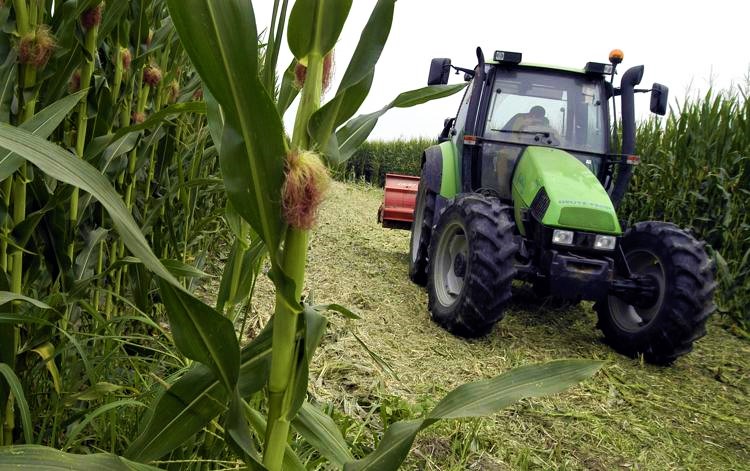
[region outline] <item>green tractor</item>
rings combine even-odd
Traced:
[[[669,364],[692,349],[693,342],[703,336],[707,319],[713,311],[714,265],[705,250],[705,244],[672,223],[647,221],[626,228],[616,215],[636,165],[634,93],[651,92],[651,111],[664,116],[667,106],[668,88],[656,83],[649,90],[636,89],[642,78],[644,66],[632,67],[623,74],[618,88],[613,84],[617,66],[622,60],[622,51],[612,51],[609,63],[588,63],[583,69],[559,68],[521,62],[521,53],[496,51],[492,61],[485,61],[482,50],[477,48],[478,65],[473,70],[452,66],[450,59],[432,59],[428,84],[447,84],[452,68],[469,82],[455,118],[446,119],[438,144],[424,151],[411,228],[409,275],[414,282],[427,287],[430,313],[435,322],[457,336],[472,337],[486,336],[503,316],[515,278],[532,284],[538,296],[592,301],[605,339],[616,351],[657,364]],[[620,97],[621,145],[616,149],[616,97]]]

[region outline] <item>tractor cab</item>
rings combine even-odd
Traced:
[[[452,66],[449,59],[433,59],[427,85],[447,84],[451,68],[464,72],[469,84],[457,117],[445,121],[446,126],[439,140],[445,141],[450,134],[459,149],[466,135],[472,143],[481,142],[482,156],[466,163],[460,169],[472,173],[463,189],[492,189],[504,200],[513,197],[510,178],[521,153],[528,146],[556,147],[578,158],[609,190],[616,164],[635,164],[639,160],[633,156],[635,124],[633,93],[651,91],[651,111],[661,115],[665,115],[668,97],[668,87],[655,83],[650,90],[635,89],[643,73],[642,65],[629,70],[629,81],[617,89],[612,84],[617,64],[622,61],[622,51],[612,51],[609,64],[590,62],[583,68],[555,67],[521,62],[522,53],[495,51],[494,60],[485,62],[479,49],[480,64],[473,70]],[[623,96],[623,134],[633,134],[630,140],[626,135],[621,154],[615,154],[610,117],[610,98]]]
[[[605,82],[599,77],[560,70],[527,67],[494,67],[485,120],[480,123],[484,142],[480,173],[480,186],[497,191],[501,198],[511,199],[511,175],[521,153],[528,146],[552,147],[565,150],[577,158],[595,175],[600,176],[604,160],[609,148],[609,129]]]

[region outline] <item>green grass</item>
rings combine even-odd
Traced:
[[[409,232],[381,229],[375,221],[383,191],[365,185],[335,184],[311,244],[306,292],[315,294],[316,302],[337,302],[358,309],[363,320],[351,322],[334,317],[311,370],[310,393],[315,400],[329,405],[356,453],[369,451],[387,423],[419,415],[451,389],[463,383],[493,376],[515,366],[561,358],[595,358],[608,360],[606,367],[592,380],[556,397],[524,401],[491,419],[444,423],[419,436],[408,462],[408,469],[676,469],[748,469],[750,454],[750,344],[726,332],[715,319],[709,323],[707,336],[696,343],[695,350],[668,368],[655,367],[617,354],[604,344],[595,326],[595,314],[589,304],[567,309],[541,304],[521,285],[506,317],[485,340],[467,341],[451,336],[428,319],[425,291],[410,283],[406,274]],[[263,320],[271,311],[270,282],[262,280],[251,309]],[[380,364],[356,341],[355,334],[381,359]],[[250,337],[257,327],[249,326]]]

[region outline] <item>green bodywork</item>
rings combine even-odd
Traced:
[[[613,205],[606,191],[590,169],[566,151],[550,147],[529,146],[519,159],[512,183],[512,195],[514,203],[516,222],[521,233],[526,236],[524,226],[521,222],[521,213],[530,207],[540,189],[544,187],[550,201],[541,223],[549,227],[561,228],[616,235],[623,234]],[[447,141],[439,144],[442,156],[442,174],[440,195],[447,199],[454,198],[460,191],[460,160],[455,142]]]
[[[449,199],[455,197],[460,191],[460,160],[458,157],[459,154],[456,148],[456,144],[450,140],[439,144],[442,156],[442,178],[441,182],[440,195]]]
[[[549,205],[542,219],[544,226],[607,234],[621,235],[622,231],[613,205],[606,191],[593,173],[579,160],[567,152],[556,148],[529,146],[521,156],[516,167],[512,183],[512,192],[515,209],[515,215],[519,230],[523,233],[525,228],[521,222],[521,212],[530,207],[540,189],[544,188],[549,198]]]

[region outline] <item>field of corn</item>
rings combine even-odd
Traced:
[[[259,31],[249,0],[0,0],[0,375],[0,468],[29,469],[63,465],[78,469],[396,469],[405,460],[410,469],[609,468],[659,463],[659,468],[705,467],[717,462],[730,469],[747,462],[747,342],[740,340],[749,319],[739,310],[750,296],[747,268],[750,252],[747,207],[750,110],[743,95],[723,95],[685,105],[679,118],[665,125],[643,124],[639,136],[644,162],[627,209],[632,218],[663,217],[689,226],[710,242],[719,261],[722,311],[736,322],[736,337],[715,328],[692,358],[667,374],[618,357],[592,344],[580,325],[591,310],[556,311],[554,325],[525,311],[488,342],[461,343],[437,332],[424,313],[424,296],[405,281],[406,233],[382,233],[361,241],[351,234],[376,232],[374,207],[383,194],[371,186],[334,184],[317,226],[317,209],[330,185],[324,161],[335,177],[382,181],[385,170],[412,173],[426,141],[368,144],[356,154],[381,115],[391,108],[413,106],[462,91],[463,85],[428,87],[403,93],[375,113],[355,116],[367,94],[394,15],[395,0],[377,0],[358,46],[336,90],[329,90],[333,49],[352,0],[275,0],[269,30]],[[423,360],[435,365],[448,361],[459,366],[439,384],[416,366]],[[542,353],[535,345],[556,338],[548,330],[568,324],[575,326]],[[358,219],[344,219],[346,197],[362,204]],[[643,441],[670,440],[674,449],[641,451]],[[282,118],[297,100],[295,126],[285,131]],[[284,46],[296,57],[289,65],[276,63]],[[684,186],[672,188],[662,182],[679,173]],[[679,404],[668,401],[678,391],[690,391]],[[662,412],[641,420],[652,403]],[[675,406],[681,414],[670,420],[663,412]],[[499,416],[493,414],[519,400],[523,401]],[[580,433],[564,436],[571,422]],[[611,417],[623,430],[605,425]]]

